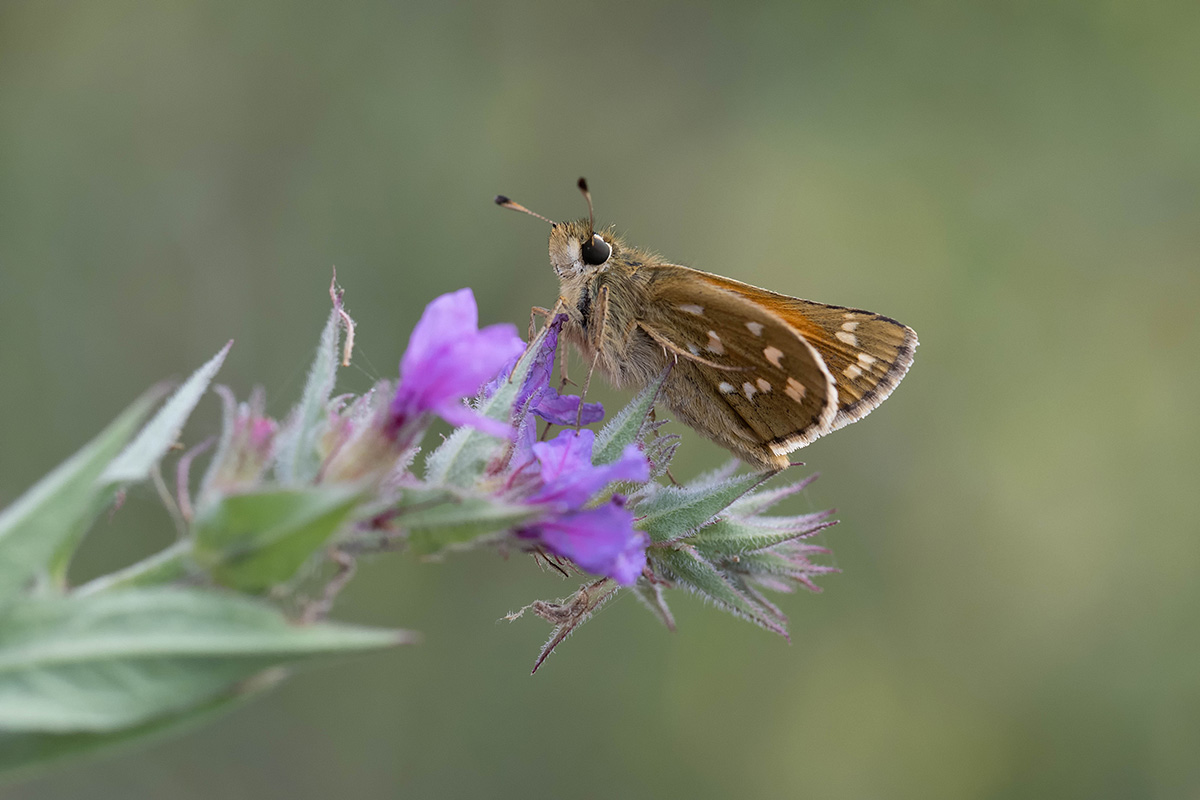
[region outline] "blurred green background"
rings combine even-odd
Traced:
[[[330,267],[335,264],[359,329],[359,352],[342,385],[352,392],[393,373],[412,324],[435,293],[474,286],[484,322],[524,320],[556,296],[542,224],[492,206],[500,191],[554,218],[583,214],[574,179],[590,178],[600,219],[674,260],[803,297],[875,310],[912,324],[923,340],[912,373],[870,419],[810,446],[801,456],[824,476],[785,511],[839,507],[842,524],[823,536],[843,573],[823,579],[824,594],[784,597],[792,645],[684,596],[673,598],[681,629],[672,636],[628,596],[607,607],[530,679],[528,669],[549,628],[536,619],[497,624],[505,612],[574,587],[522,558],[482,552],[425,565],[399,554],[369,563],[335,610],[341,619],[422,630],[424,644],[306,672],[273,695],[184,738],[3,789],[5,798],[412,797],[1200,797],[1200,548],[1192,492],[1200,475],[1197,399],[1200,394],[1200,3],[823,3],[281,2],[3,2],[0,12],[0,503],[5,503],[89,437],[149,383],[188,373],[232,337],[238,342],[221,378],[243,395],[261,382],[277,415],[295,399],[327,308]],[[142,489],[85,546],[80,576],[114,568],[170,540],[170,526],[150,492]],[[722,462],[722,452],[688,434],[676,470],[686,477]],[[205,401],[191,440],[215,431],[217,402]]]

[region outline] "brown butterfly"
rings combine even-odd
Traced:
[[[588,202],[589,218],[559,224],[499,195],[494,202],[550,222],[549,257],[562,285],[555,312],[569,315],[563,331],[590,362],[618,386],[639,387],[657,378],[671,364],[660,397],[680,420],[760,469],[781,469],[789,465],[787,454],[830,432],[863,418],[890,394],[910,367],[918,341],[914,331],[893,319],[866,311],[802,300],[662,260],[659,256],[628,245],[609,229],[596,233],[587,182],[581,178],[578,184]]]

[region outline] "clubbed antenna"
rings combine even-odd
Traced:
[[[503,195],[498,195],[493,199],[497,205],[527,214],[540,219],[548,223],[553,227],[557,227],[557,223],[544,216],[532,211],[520,204],[515,202]]]

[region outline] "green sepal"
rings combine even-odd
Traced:
[[[315,656],[370,650],[396,645],[409,638],[402,632],[330,624],[294,625],[270,605],[230,593],[178,588],[159,588],[102,593],[86,597],[23,599],[0,622],[0,731],[110,731],[137,725],[205,703],[266,668],[292,663]]]
[[[317,551],[321,549],[352,515],[362,496],[358,487],[331,485],[299,489],[272,488],[256,492],[227,495],[199,508],[193,525],[195,561],[208,571],[217,583],[240,591],[260,592],[289,581]]]
[[[596,437],[593,449],[592,462],[598,465],[613,463],[619,459],[628,445],[642,441],[650,424],[650,415],[667,374],[665,372],[641,390],[628,405],[623,408],[604,425]]]
[[[786,637],[786,631],[768,610],[732,585],[725,575],[688,545],[649,547],[646,553],[656,572],[669,580],[710,600],[719,606],[764,628]]]
[[[301,400],[292,411],[277,437],[275,469],[278,479],[285,484],[303,484],[311,482],[320,471],[321,459],[317,448],[318,438],[324,426],[328,403],[334,387],[339,359],[340,313],[335,307],[329,315],[309,370]]]
[[[824,521],[834,512],[830,510],[807,515],[788,517],[721,517],[689,537],[688,542],[702,554],[711,558],[721,556],[738,556],[772,547],[779,544],[808,536],[835,523],[831,521]]]
[[[524,504],[508,504],[489,497],[458,490],[436,490],[407,490],[401,502],[394,522],[407,531],[409,547],[418,556],[430,555],[444,551],[462,550],[478,545],[483,540],[499,535],[538,516],[542,512],[538,508]]]
[[[769,509],[784,499],[798,493],[806,488],[819,477],[819,473],[814,473],[791,484],[769,489],[760,488],[743,496],[729,506],[730,515],[749,516],[760,514]]]
[[[648,484],[644,493],[637,498],[634,513],[638,518],[634,526],[650,534],[652,542],[666,542],[688,536],[707,524],[739,498],[771,477],[773,472],[745,474],[722,479],[715,477],[705,478],[684,487],[665,487],[658,484]]]
[[[642,578],[630,589],[636,598],[661,622],[671,631],[676,631],[676,624],[673,616],[666,602],[662,583],[654,583]]]

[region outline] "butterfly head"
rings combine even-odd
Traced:
[[[560,278],[569,278],[606,266],[615,251],[615,239],[610,231],[595,232],[589,219],[558,223],[552,228],[549,239],[549,255],[552,267]]]
[[[587,203],[589,215],[587,219],[558,223],[532,211],[502,195],[496,197],[495,202],[499,205],[531,215],[551,224],[551,232],[549,242],[549,254],[552,265],[560,279],[566,280],[605,266],[613,255],[615,240],[611,229],[600,233],[595,230],[593,207],[586,180],[581,177],[577,184]]]

